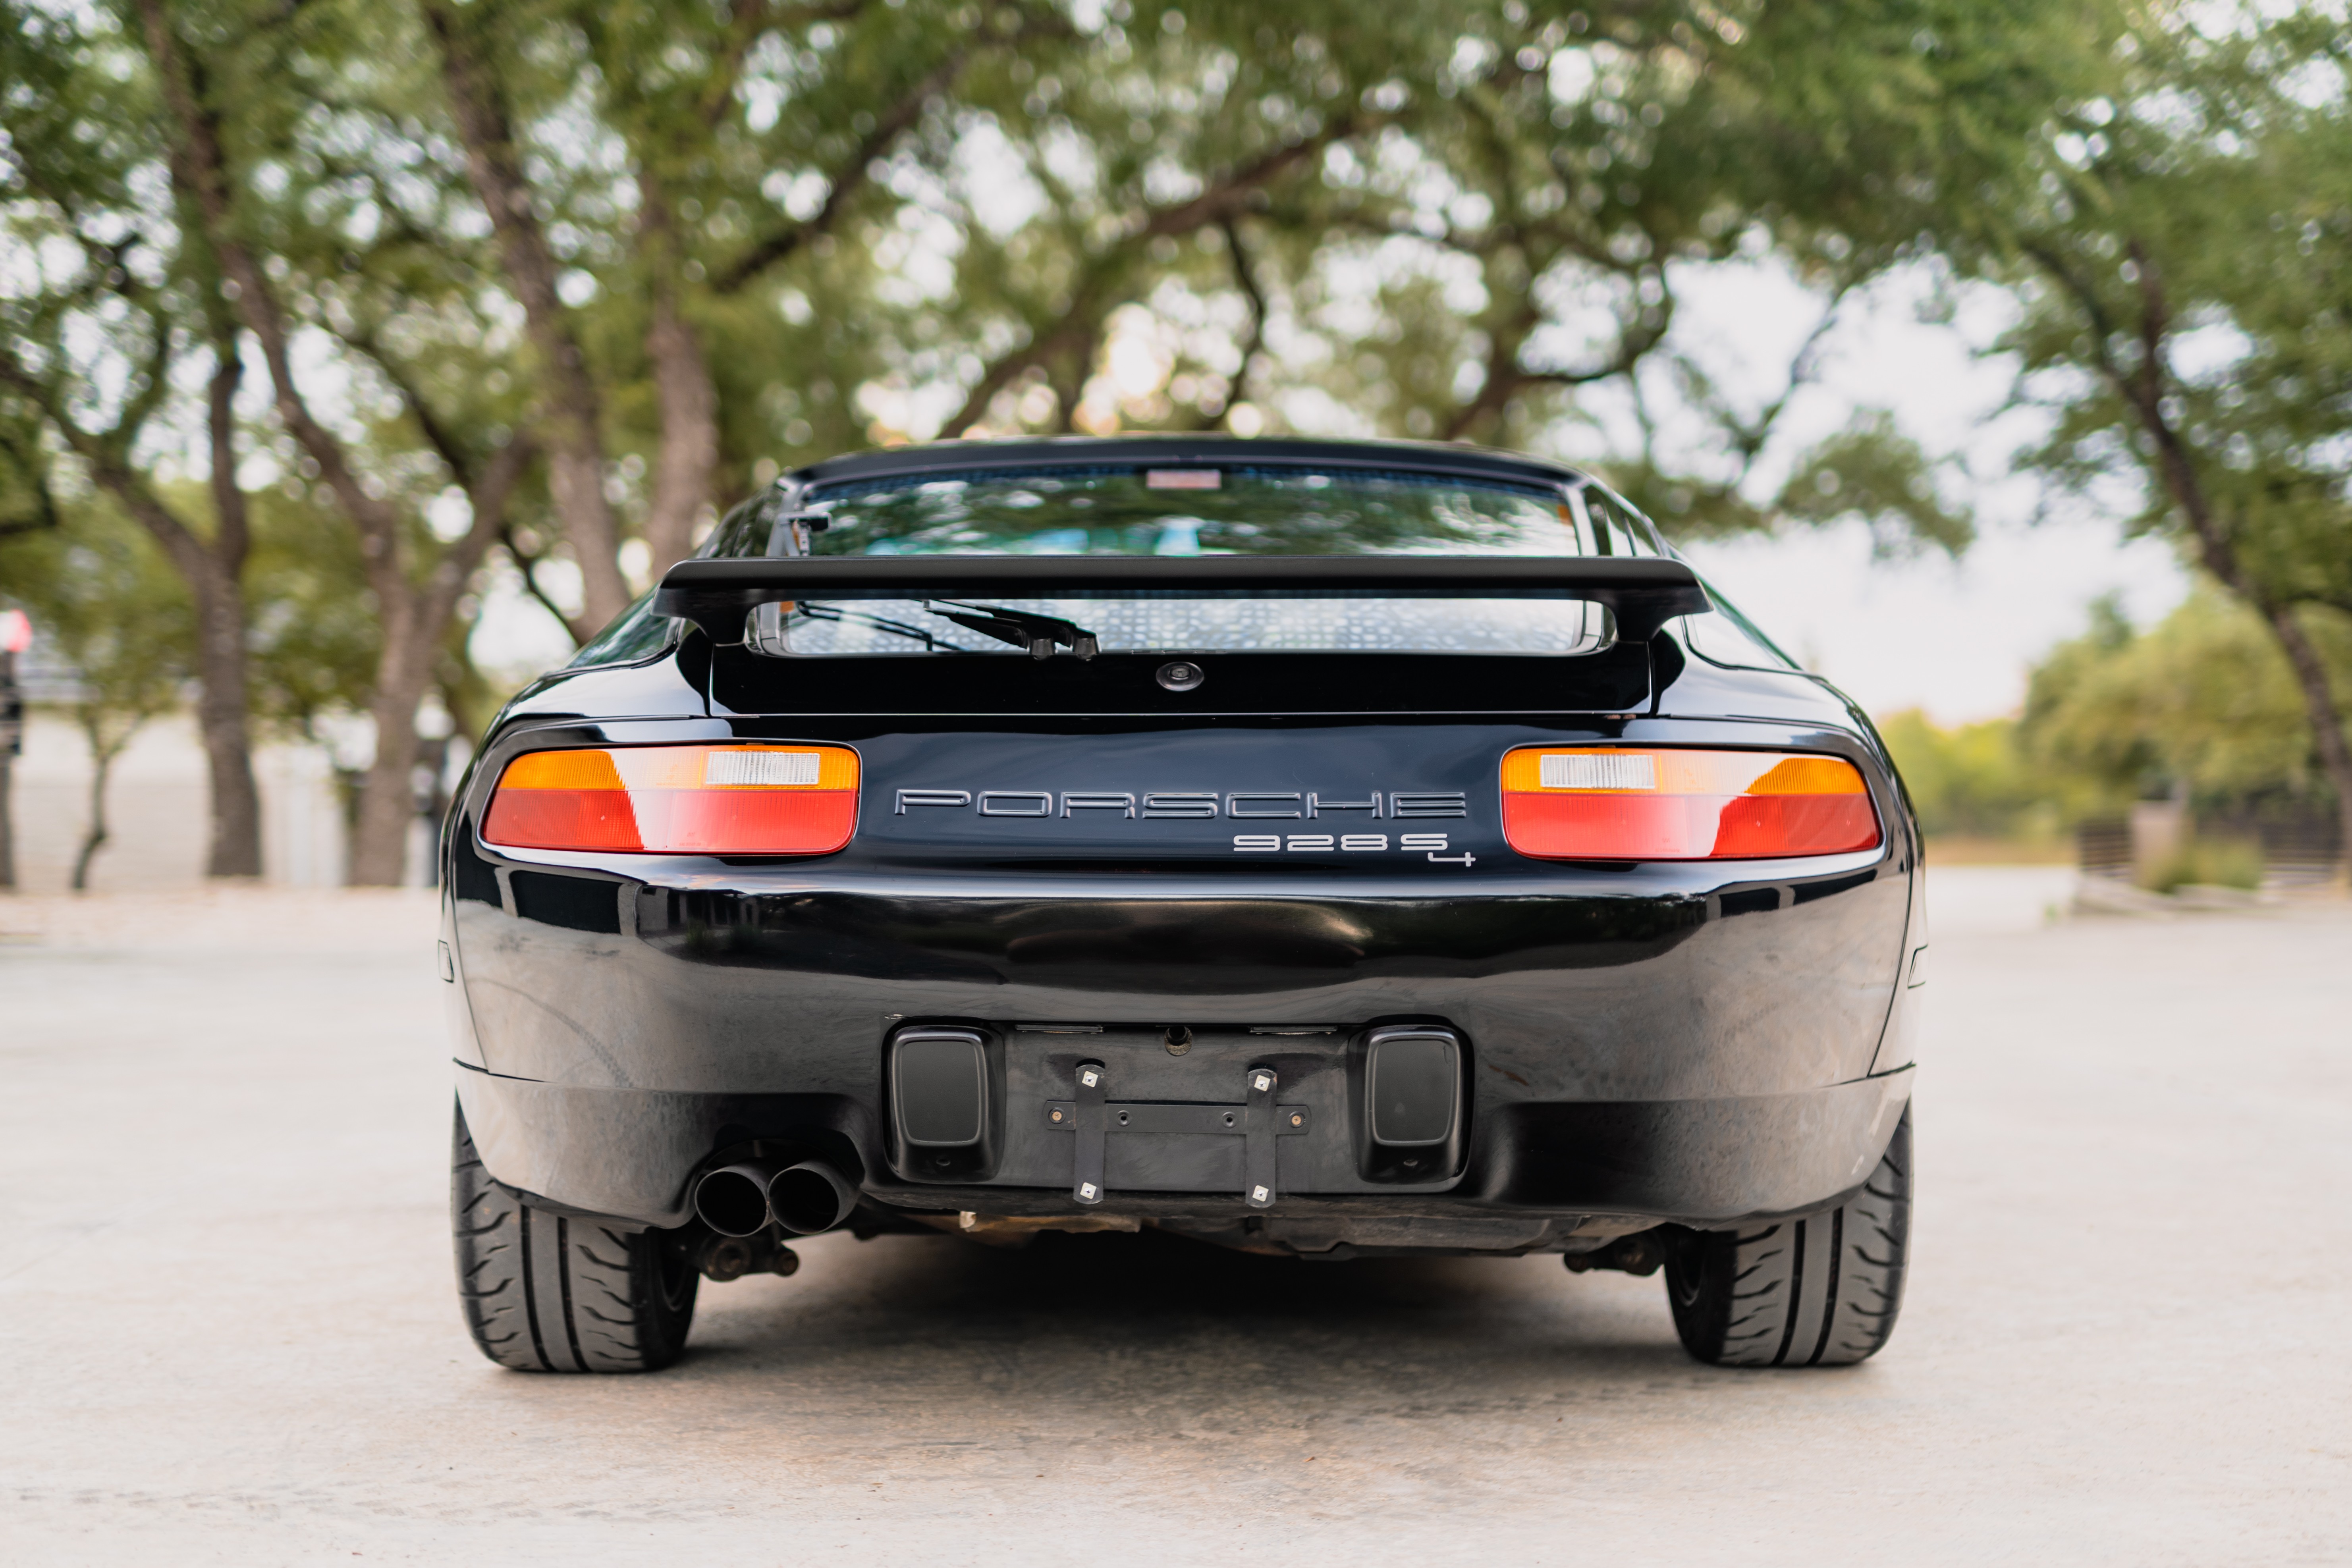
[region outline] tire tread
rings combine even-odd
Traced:
[[[1748,1230],[1690,1233],[1667,1258],[1667,1289],[1679,1336],[1693,1357],[1712,1364],[1748,1367],[1848,1365],[1865,1360],[1889,1342],[1899,1312],[1907,1258],[1911,1199],[1911,1113],[1906,1106],[1884,1156],[1860,1193],[1842,1205]]]
[[[484,1356],[501,1366],[520,1371],[615,1373],[654,1371],[672,1363],[682,1350],[695,1305],[697,1276],[691,1269],[665,1268],[665,1250],[677,1233],[633,1231],[595,1220],[539,1209],[491,1179],[478,1156],[460,1110],[455,1118],[452,1165],[452,1229],[460,1305],[469,1332]]]

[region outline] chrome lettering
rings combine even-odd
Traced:
[[[1079,810],[1118,810],[1125,817],[1133,819],[1137,815],[1134,795],[1128,793],[1103,793],[1085,794],[1065,793],[1061,797],[1061,816],[1066,818]]]
[[[1144,795],[1142,816],[1146,818],[1182,818],[1198,819],[1215,818],[1219,813],[1219,796],[1213,793],[1181,792],[1154,792]]]
[[[1300,793],[1246,792],[1227,795],[1225,804],[1227,816],[1236,819],[1272,818],[1297,818],[1303,816]],[[1290,809],[1261,810],[1244,810],[1241,803],[1246,801],[1287,802]]]
[[[899,789],[896,795],[896,815],[905,815],[910,806],[928,807],[961,807],[970,805],[972,797],[969,792],[959,790],[919,790]]]
[[[1054,795],[1049,792],[987,792],[980,795],[979,814],[983,816],[1050,817],[1054,812]],[[1034,809],[1016,809],[997,803],[1022,802],[1034,803]]]

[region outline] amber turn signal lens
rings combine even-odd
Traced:
[[[1755,858],[1823,855],[1874,848],[1882,841],[1879,820],[1860,771],[1844,759],[1819,754],[1662,748],[1527,748],[1506,754],[1501,773],[1506,841],[1519,853],[1538,858],[1607,860]]]
[[[717,855],[812,855],[836,852],[849,842],[856,826],[859,759],[849,748],[825,746],[690,745],[563,750],[526,753],[507,764],[482,825],[487,843],[525,848]]]

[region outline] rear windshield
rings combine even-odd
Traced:
[[[813,542],[814,554],[968,553],[1319,555],[1368,553],[1664,554],[1647,525],[1595,488],[1518,486],[1424,474],[1270,465],[1206,468],[1069,468],[976,470],[958,476],[906,476],[814,487],[799,500],[802,510],[830,520]],[[730,517],[708,552],[723,557],[787,553],[773,534],[782,498],[773,494]]]
[[[1575,488],[1469,481],[1454,476],[1287,466],[1008,468],[821,484],[800,496],[797,515],[825,520],[805,536],[814,555],[1082,554],[1137,556],[1408,554],[1610,555],[1665,553],[1643,522],[1592,490],[1593,505]],[[1105,652],[1383,651],[1574,654],[1593,651],[1611,640],[1605,612],[1586,603],[1518,600],[1339,599],[1059,600],[996,597],[990,605],[1071,621],[1095,635]],[[952,601],[803,605],[755,616],[754,646],[774,654],[1018,654],[1023,650],[951,619]],[[712,553],[751,556],[796,552],[782,498],[731,516]]]
[[[804,500],[809,510],[831,515],[832,524],[816,541],[814,552],[831,554],[996,552],[1124,555],[1432,553],[1583,554],[1596,548],[1588,526],[1559,489],[1468,484],[1458,479],[1399,473],[1322,472],[1287,468],[1048,470],[816,488]]]

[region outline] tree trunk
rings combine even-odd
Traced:
[[[688,555],[702,515],[710,505],[719,457],[718,400],[710,371],[695,330],[679,310],[675,284],[665,276],[656,285],[653,320],[646,342],[652,363],[661,425],[651,504],[646,519],[645,533],[656,575]]]
[[[416,814],[411,778],[416,752],[415,710],[429,676],[434,646],[415,597],[395,572],[378,569],[370,574],[383,584],[378,589],[382,638],[369,708],[375,728],[374,755],[362,778],[347,877],[350,885],[394,887],[402,884],[409,825]]]
[[[415,718],[425,683],[421,671],[380,668],[370,708],[376,727],[375,755],[362,778],[347,881],[353,886],[395,887],[402,884],[410,825],[417,816],[412,777],[415,763],[417,737]]]
[[[2352,874],[2352,748],[2326,665],[2291,607],[2263,603],[2261,607],[2292,668],[2304,699],[2322,765],[2336,795],[2339,823],[2339,848],[2347,874]]]
[[[260,804],[251,763],[247,681],[247,620],[241,578],[250,543],[245,497],[236,481],[234,400],[242,374],[234,321],[215,321],[215,368],[209,385],[209,426],[215,530],[195,572],[184,571],[197,605],[198,724],[207,755],[212,833],[206,872],[212,878],[258,878],[262,872]]]
[[[420,584],[411,585],[396,563],[371,563],[370,577],[379,601],[383,637],[370,707],[376,729],[376,754],[363,776],[347,881],[353,886],[398,886],[404,872],[408,828],[418,812],[411,777],[417,762],[416,709],[427,687],[459,595],[492,541],[500,533],[514,487],[535,456],[533,443],[519,437],[493,456],[469,485],[475,520],[467,536],[450,546]]]
[[[206,874],[210,878],[258,878],[262,873],[260,803],[251,762],[247,689],[246,615],[240,585],[224,569],[194,584],[198,618],[197,655],[199,681],[198,726],[207,757],[211,823]]]
[[[205,875],[216,878],[253,878],[262,873],[259,801],[250,760],[246,610],[240,578],[247,546],[241,516],[234,527],[224,518],[215,540],[208,544],[171,513],[138,477],[114,462],[93,463],[96,479],[155,540],[190,590],[197,613],[198,725],[208,763],[210,839]]]
[[[0,744],[0,890],[13,890],[17,886],[14,858],[14,840],[11,802],[11,777],[13,759],[6,746]]]
[[[2337,795],[2342,854],[2347,872],[2352,872],[2352,750],[2324,662],[2295,617],[2294,603],[2276,599],[2242,566],[2233,530],[2216,513],[2185,437],[2175,427],[2164,408],[2170,312],[2163,275],[2136,237],[2126,247],[2136,265],[2142,311],[2137,330],[2143,353],[2138,366],[2127,371],[2110,363],[2104,367],[2110,382],[2131,406],[2155,444],[2154,460],[2161,482],[2187,520],[2203,568],[2241,599],[2262,614],[2289,661],[2304,700],[2324,769]],[[2084,300],[2093,327],[2103,334],[2108,327],[2091,291],[2053,263],[2046,262]]]
[[[372,706],[378,731],[377,755],[364,779],[348,879],[355,885],[397,885],[404,867],[406,828],[415,810],[409,783],[415,746],[415,712],[458,596],[502,526],[513,487],[540,447],[529,436],[515,436],[467,480],[475,516],[467,535],[441,552],[419,585],[409,579],[402,519],[393,504],[369,491],[339,437],[313,415],[295,374],[287,320],[270,279],[239,237],[226,152],[195,63],[184,56],[163,0],[135,0],[164,102],[179,132],[172,161],[174,184],[192,196],[216,259],[232,283],[236,314],[261,349],[282,425],[313,461],[357,531],[383,637]],[[584,489],[606,526],[602,546],[584,550],[580,563],[589,584],[589,615],[596,626],[625,606],[602,485],[601,448],[585,459],[550,463],[557,498]],[[491,216],[506,237],[515,208],[491,202]],[[586,385],[573,343],[571,381],[557,387]],[[530,236],[538,234],[525,190],[518,195]],[[452,21],[445,7],[430,12],[437,32]],[[538,279],[553,300],[552,262]],[[140,505],[154,500],[135,485],[125,492]],[[512,161],[501,118],[499,149]],[[243,522],[241,497],[226,510]],[[216,459],[217,471],[233,479],[233,468]],[[593,437],[593,400],[586,428]]]
[[[688,553],[704,510],[710,506],[719,457],[718,399],[709,366],[695,329],[681,309],[678,286],[680,261],[675,216],[662,182],[649,168],[640,168],[637,181],[640,195],[635,247],[649,280],[653,313],[645,343],[652,366],[661,428],[645,534],[656,576]]]
[[[2323,768],[2337,795],[2341,852],[2352,870],[2352,746],[2323,659],[2295,616],[2294,605],[2276,600],[2242,567],[2231,530],[2215,515],[2186,443],[2168,425],[2151,395],[2141,410],[2143,422],[2155,437],[2159,470],[2167,489],[2189,521],[2201,566],[2242,601],[2260,612],[2288,660],[2303,698]]]
[[[15,747],[21,733],[21,711],[15,673],[16,654],[0,647],[0,890],[13,890],[17,887],[12,808],[12,773]]]
[[[440,48],[443,79],[466,153],[469,181],[487,209],[499,242],[505,281],[523,309],[547,398],[548,485],[583,581],[583,609],[572,626],[576,638],[584,642],[621,613],[632,598],[618,566],[619,529],[605,491],[600,396],[557,284],[560,268],[548,244],[497,81],[476,45],[468,21],[449,0],[427,0],[425,14]]]
[[[93,769],[89,798],[89,825],[78,853],[69,881],[70,891],[80,893],[88,891],[89,872],[95,857],[110,837],[106,816],[106,793],[111,764],[129,738],[127,731],[114,745],[108,744],[100,725],[85,716],[82,725],[92,752]]]

